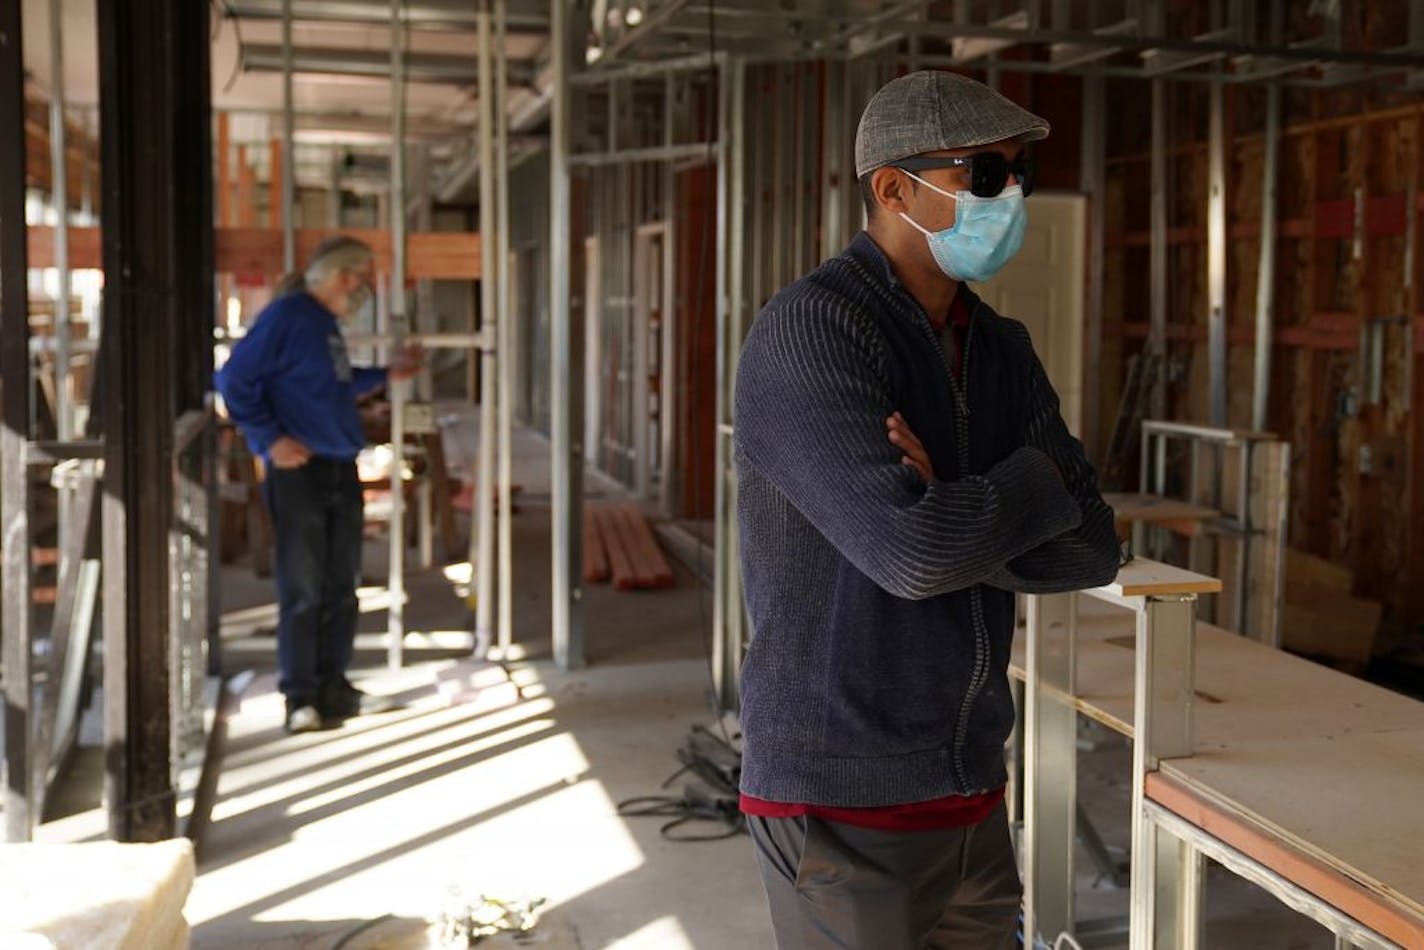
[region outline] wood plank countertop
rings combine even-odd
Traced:
[[[1233,820],[1279,842],[1365,888],[1397,917],[1424,931],[1424,796],[1424,703],[1201,622],[1196,625],[1195,717],[1196,755],[1162,762],[1161,774]],[[1080,595],[1076,708],[1083,714],[1129,737],[1133,715],[1134,617],[1129,611]],[[1010,674],[1024,679],[1024,643],[1021,629],[1011,656]]]

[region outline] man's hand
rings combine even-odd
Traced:
[[[311,451],[301,442],[288,436],[281,436],[270,445],[268,453],[273,465],[280,469],[293,469],[301,467],[311,459]]]
[[[418,343],[413,343],[405,346],[397,353],[388,367],[388,380],[397,382],[412,378],[424,368],[424,348]]]
[[[913,467],[927,484],[934,481],[935,475],[928,454],[920,440],[914,434],[900,413],[896,412],[886,420],[889,441],[905,453],[902,463]]]

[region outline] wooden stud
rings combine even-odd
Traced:
[[[283,216],[282,197],[284,184],[283,179],[283,144],[281,139],[274,137],[269,141],[269,178],[267,191],[268,213],[268,226],[273,229],[283,228]]]
[[[231,170],[230,115],[225,111],[217,115],[217,138],[216,142],[217,162],[217,179],[216,183],[217,199],[217,227],[224,227],[231,223],[232,203],[231,180]]]

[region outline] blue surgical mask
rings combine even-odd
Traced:
[[[986,281],[996,274],[1021,247],[1026,227],[1026,210],[1021,187],[1017,184],[1006,187],[998,196],[986,199],[966,190],[952,194],[907,171],[907,175],[934,191],[956,200],[956,221],[952,227],[933,232],[921,226],[903,212],[899,216],[926,236],[931,251],[940,269],[951,279],[972,282]]]

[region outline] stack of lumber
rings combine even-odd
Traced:
[[[1295,549],[1287,551],[1285,605],[1282,623],[1282,642],[1284,647],[1294,652],[1324,659],[1349,672],[1361,673],[1371,660],[1382,613],[1382,604],[1352,596],[1353,576],[1348,568]]]
[[[675,586],[674,576],[643,513],[634,503],[618,504],[585,504],[583,513],[584,578],[587,583],[605,583],[611,579],[615,588],[621,591],[640,589],[665,589]]]

